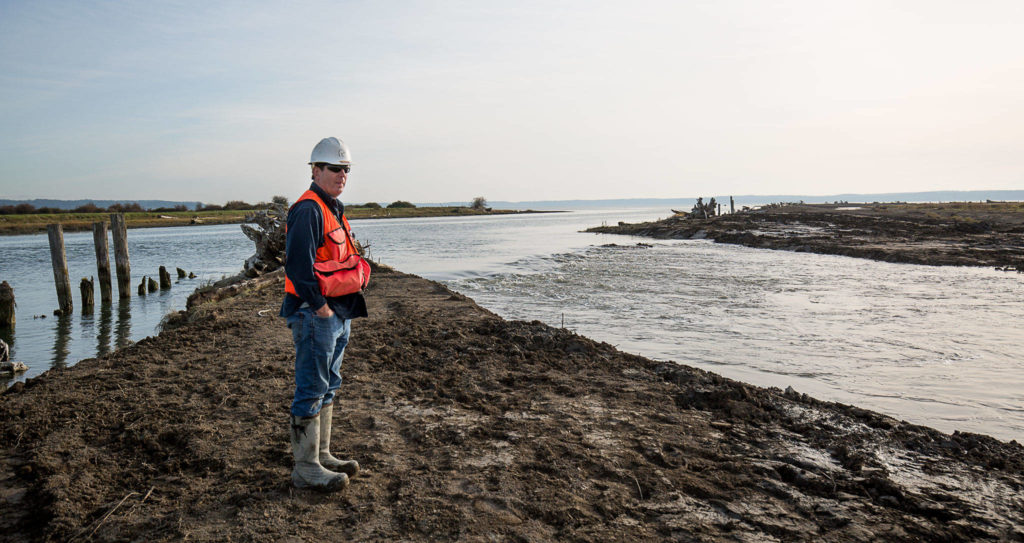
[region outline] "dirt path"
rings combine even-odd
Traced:
[[[198,306],[189,323],[109,355],[17,385],[0,398],[0,541],[663,541],[917,541],[1024,540],[1024,447],[973,434],[947,435],[853,407],[819,402],[792,391],[752,387],[692,368],[650,361],[541,323],[506,322],[435,282],[379,269],[368,297],[373,318],[357,321],[343,371],[345,381],[335,417],[334,450],[358,458],[364,470],[343,494],[327,495],[291,489],[287,420],[291,389],[291,339],[276,314],[282,288],[280,278],[238,289],[238,295]]]
[[[802,205],[775,205],[751,212],[701,219],[676,216],[654,222],[590,228],[590,232],[625,234],[667,239],[705,239],[754,247],[842,255],[883,261],[935,265],[991,266],[1024,272],[1024,204],[1008,203],[963,203],[959,204],[869,204],[847,205],[814,204]]]

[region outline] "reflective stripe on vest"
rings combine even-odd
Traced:
[[[341,263],[348,255],[357,253],[354,243],[350,236],[351,229],[346,217],[342,215],[343,226],[315,191],[310,189],[303,193],[297,201],[293,204],[292,208],[300,202],[306,200],[314,200],[319,206],[322,213],[324,230],[323,235],[324,243],[315,251],[315,262],[337,261]],[[285,274],[285,292],[298,296],[293,283]]]

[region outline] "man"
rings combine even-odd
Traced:
[[[296,386],[291,411],[291,442],[295,464],[292,475],[293,485],[331,491],[343,489],[360,468],[355,460],[338,460],[329,451],[334,400],[342,381],[340,370],[344,349],[349,339],[351,319],[368,316],[362,292],[325,298],[314,272],[314,263],[338,259],[356,251],[342,203],[337,200],[346,185],[351,166],[350,153],[344,142],[332,137],[321,140],[313,149],[310,160],[313,183],[288,212],[286,236],[285,296],[280,313],[291,330],[296,351],[295,370]]]

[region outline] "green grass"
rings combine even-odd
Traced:
[[[78,231],[91,230],[93,222],[109,222],[110,213],[72,213],[8,215],[0,215],[0,234],[25,234],[45,231],[48,224],[60,223],[65,231]],[[128,228],[167,226],[179,226],[191,224],[194,217],[204,224],[242,223],[246,215],[253,211],[225,210],[212,211],[135,212],[124,213]]]

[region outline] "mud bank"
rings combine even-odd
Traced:
[[[368,297],[372,318],[357,321],[343,370],[345,382],[336,412],[333,450],[358,459],[364,469],[344,493],[329,495],[291,489],[287,418],[291,387],[291,337],[276,315],[282,288],[280,277],[253,281],[194,308],[184,324],[109,355],[44,375],[0,395],[0,541],[169,541],[192,540],[301,541],[921,541],[1024,540],[1024,447],[975,434],[945,434],[851,406],[820,402],[793,391],[758,388],[689,367],[651,361],[537,322],[507,322],[437,283],[385,269],[378,270]]]
[[[702,219],[692,219],[681,215],[653,222],[589,228],[588,232],[625,234],[667,239],[704,239],[753,247],[842,255],[883,261],[935,265],[990,266],[1024,271],[1024,204],[1008,203],[964,203],[960,204],[843,204],[775,205],[755,211]]]

